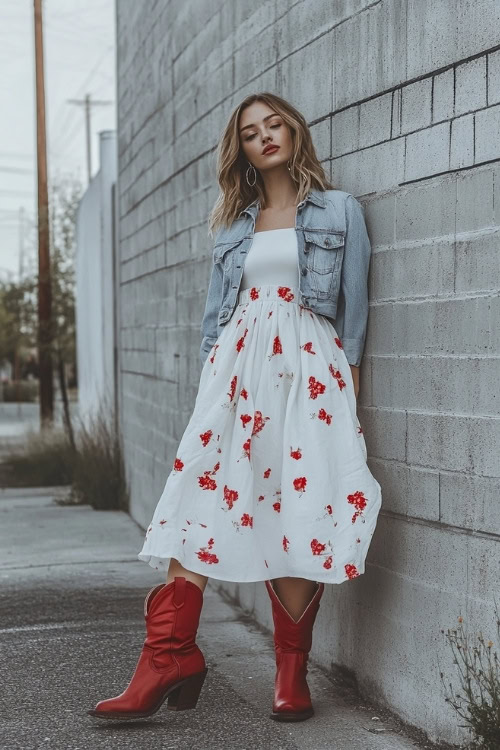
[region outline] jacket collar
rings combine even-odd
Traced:
[[[311,202],[320,207],[325,208],[326,204],[324,195],[324,191],[313,188],[309,192],[303,202]],[[253,202],[240,212],[240,216],[244,213],[248,213],[255,219],[259,209],[260,203],[259,198],[256,198]]]

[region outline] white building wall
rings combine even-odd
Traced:
[[[100,135],[100,170],[93,178],[80,203],[77,216],[76,293],[77,358],[80,414],[85,421],[107,402],[109,408],[114,408],[116,394],[115,383],[115,361],[116,347],[114,307],[115,299],[113,232],[114,210],[112,187],[116,180],[116,135],[114,131],[102,131]]]

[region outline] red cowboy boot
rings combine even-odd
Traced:
[[[271,718],[280,721],[302,721],[314,715],[309,688],[306,680],[308,657],[312,644],[312,632],[324,588],[324,583],[319,583],[316,592],[298,621],[292,618],[277,595],[271,581],[264,581],[271,600],[274,625],[274,640],[277,670],[275,680],[274,697]]]
[[[195,708],[207,671],[203,654],[195,642],[203,601],[203,592],[196,584],[183,577],[175,577],[171,583],[158,585],[150,590],[145,598],[144,609],[147,635],[134,673],[125,691],[116,697],[98,702],[94,709],[87,710],[90,715],[106,719],[133,719],[147,717],[155,713],[168,697],[168,710],[182,710]]]

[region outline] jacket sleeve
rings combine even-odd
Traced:
[[[200,328],[202,339],[200,350],[200,358],[202,367],[213,345],[217,339],[217,327],[218,315],[222,301],[222,269],[221,264],[213,261],[212,266],[203,318]]]
[[[364,206],[350,193],[346,199],[346,232],[344,254],[341,273],[339,303],[335,326],[341,340],[349,364],[356,366],[360,365],[365,343],[368,315],[368,276],[371,253],[371,246],[364,218]]]

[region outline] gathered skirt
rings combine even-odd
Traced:
[[[240,290],[233,314],[209,352],[202,368],[195,405],[138,556],[154,568],[167,570],[172,556],[188,570],[220,580],[248,582],[291,576],[329,583],[340,583],[365,573],[365,560],[381,505],[381,487],[368,468],[364,435],[356,413],[356,401],[350,367],[332,321],[299,304],[299,288],[265,284]]]

